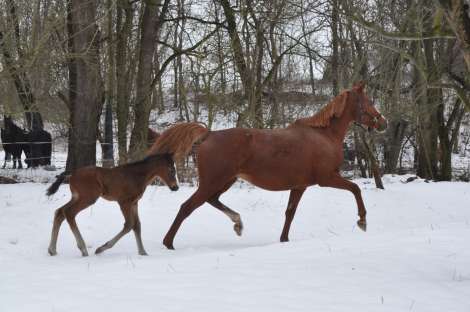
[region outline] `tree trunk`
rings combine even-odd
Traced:
[[[339,7],[338,0],[332,0],[332,17],[331,21],[332,43],[332,47],[331,70],[331,77],[333,92],[333,96],[339,95],[339,70],[338,66],[339,58],[339,45],[338,32],[339,12]]]
[[[134,107],[134,123],[131,137],[129,150],[131,159],[135,160],[141,158],[145,153],[147,146],[147,136],[151,106],[151,93],[153,89],[151,85],[152,79],[152,70],[153,58],[156,46],[156,41],[160,32],[164,17],[168,8],[169,0],[165,0],[164,4],[161,5],[161,0],[147,0],[143,2],[144,10],[141,27],[139,62],[136,80],[136,99]],[[162,8],[160,16],[158,13],[160,5]]]
[[[21,47],[19,19],[17,13],[15,4],[13,0],[8,0],[7,2],[8,12],[7,17],[8,34],[5,34],[0,30],[0,48],[4,57],[5,67],[13,80],[17,94],[25,112],[26,123],[29,130],[37,130],[43,128],[43,122],[41,114],[37,109],[34,96],[32,90],[30,81],[26,73],[26,70],[23,63],[26,62],[24,54]],[[16,55],[16,61],[14,56],[14,55]]]
[[[375,155],[374,152],[375,149],[374,144],[372,139],[370,139],[370,143],[367,139],[364,131],[360,131],[360,137],[367,157],[370,164],[371,173],[374,178],[375,183],[377,188],[384,189],[383,183],[381,177],[380,169]]]
[[[124,164],[128,162],[127,141],[127,134],[129,117],[130,99],[130,94],[128,84],[132,85],[130,75],[131,67],[127,65],[128,54],[127,56],[128,43],[131,31],[133,15],[133,11],[132,7],[127,0],[119,0],[117,5],[116,22],[116,34],[117,38],[115,55],[116,61],[116,74],[116,82],[117,86],[116,91],[116,106],[117,128],[119,164]]]
[[[405,131],[408,125],[408,124],[405,120],[401,119],[398,120],[392,119],[389,123],[386,135],[387,141],[384,148],[385,173],[395,173],[397,168],[399,158],[402,145],[405,135]]]
[[[96,146],[98,121],[102,105],[102,83],[100,75],[98,41],[99,43],[99,33],[96,24],[96,3],[92,1],[84,3],[79,0],[69,0],[67,8],[68,12],[67,23],[69,46],[69,52],[71,56],[69,63],[69,97],[71,112],[69,136],[69,145],[66,170],[70,171],[84,166],[96,164]]]
[[[112,104],[108,101],[105,106],[105,110],[104,133],[104,141],[102,147],[102,153],[103,151],[102,159],[103,167],[114,167],[114,159],[113,136],[113,123]]]

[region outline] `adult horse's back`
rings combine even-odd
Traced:
[[[195,147],[199,179],[199,188],[181,207],[163,242],[167,248],[172,249],[174,237],[184,219],[205,202],[224,212],[234,223],[234,229],[239,236],[243,228],[239,214],[226,206],[219,201],[220,195],[230,188],[237,178],[242,178],[257,186],[271,191],[291,190],[284,227],[281,236],[281,241],[288,241],[289,229],[298,204],[306,188],[314,184],[349,190],[354,194],[357,203],[359,219],[357,223],[361,229],[366,230],[366,212],[359,187],[354,183],[341,177],[339,171],[343,158],[343,142],[350,123],[354,121],[368,127],[383,130],[386,126],[386,121],[373,106],[363,90],[365,86],[361,83],[339,95],[314,116],[297,120],[287,128],[283,129],[268,130],[236,128],[217,131],[210,131],[198,123],[184,123],[175,125],[163,133],[151,149],[150,153],[171,153],[177,158],[184,157]]]

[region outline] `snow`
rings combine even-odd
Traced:
[[[27,183],[0,186],[0,311],[317,311],[470,311],[470,184],[457,182],[426,183],[422,180],[402,183],[408,176],[385,176],[385,191],[376,189],[369,179],[356,180],[360,187],[368,210],[368,230],[365,234],[355,226],[357,209],[352,195],[345,191],[315,187],[308,189],[301,201],[291,229],[289,243],[279,243],[288,196],[288,192],[268,192],[239,182],[222,197],[222,201],[241,214],[245,227],[243,237],[236,236],[227,217],[209,205],[204,205],[186,220],[175,239],[175,251],[166,250],[161,243],[181,203],[193,193],[195,188],[183,185],[177,193],[163,186],[149,186],[140,203],[143,242],[150,257],[138,256],[133,233],[128,234],[111,249],[98,256],[93,255],[95,249],[121,230],[123,220],[117,204],[101,200],[77,217],[78,224],[92,256],[82,258],[69,228],[65,222],[60,231],[57,256],[51,258],[47,252],[54,210],[69,200],[68,185],[63,185],[55,196],[48,200],[44,194],[47,184]]]

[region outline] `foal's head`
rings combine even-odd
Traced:
[[[387,121],[377,110],[366,94],[364,90],[365,85],[364,82],[360,82],[355,84],[349,92],[350,100],[355,103],[355,122],[362,125],[366,126],[369,130],[374,129],[380,131],[384,131],[387,127]]]
[[[176,178],[176,171],[173,159],[171,155],[169,154],[162,154],[160,158],[159,167],[159,173],[158,175],[163,181],[172,191],[176,191],[179,189]]]

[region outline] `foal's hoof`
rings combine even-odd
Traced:
[[[357,223],[358,227],[365,232],[367,231],[367,225],[366,221],[360,220],[358,220]]]
[[[89,255],[87,251],[83,252],[82,253],[82,257],[88,257]]]
[[[100,254],[105,250],[104,246],[102,246],[100,247],[95,250],[95,254]]]
[[[242,236],[243,229],[243,225],[241,221],[240,223],[238,223],[234,224],[234,230],[238,236]]]
[[[58,254],[57,253],[56,250],[52,249],[53,248],[48,248],[48,252],[50,256],[54,256]]]
[[[282,237],[281,235],[280,242],[284,243],[282,242],[288,242],[289,241],[288,237]]]
[[[148,256],[147,252],[145,251],[139,251],[139,255],[144,256]]]

